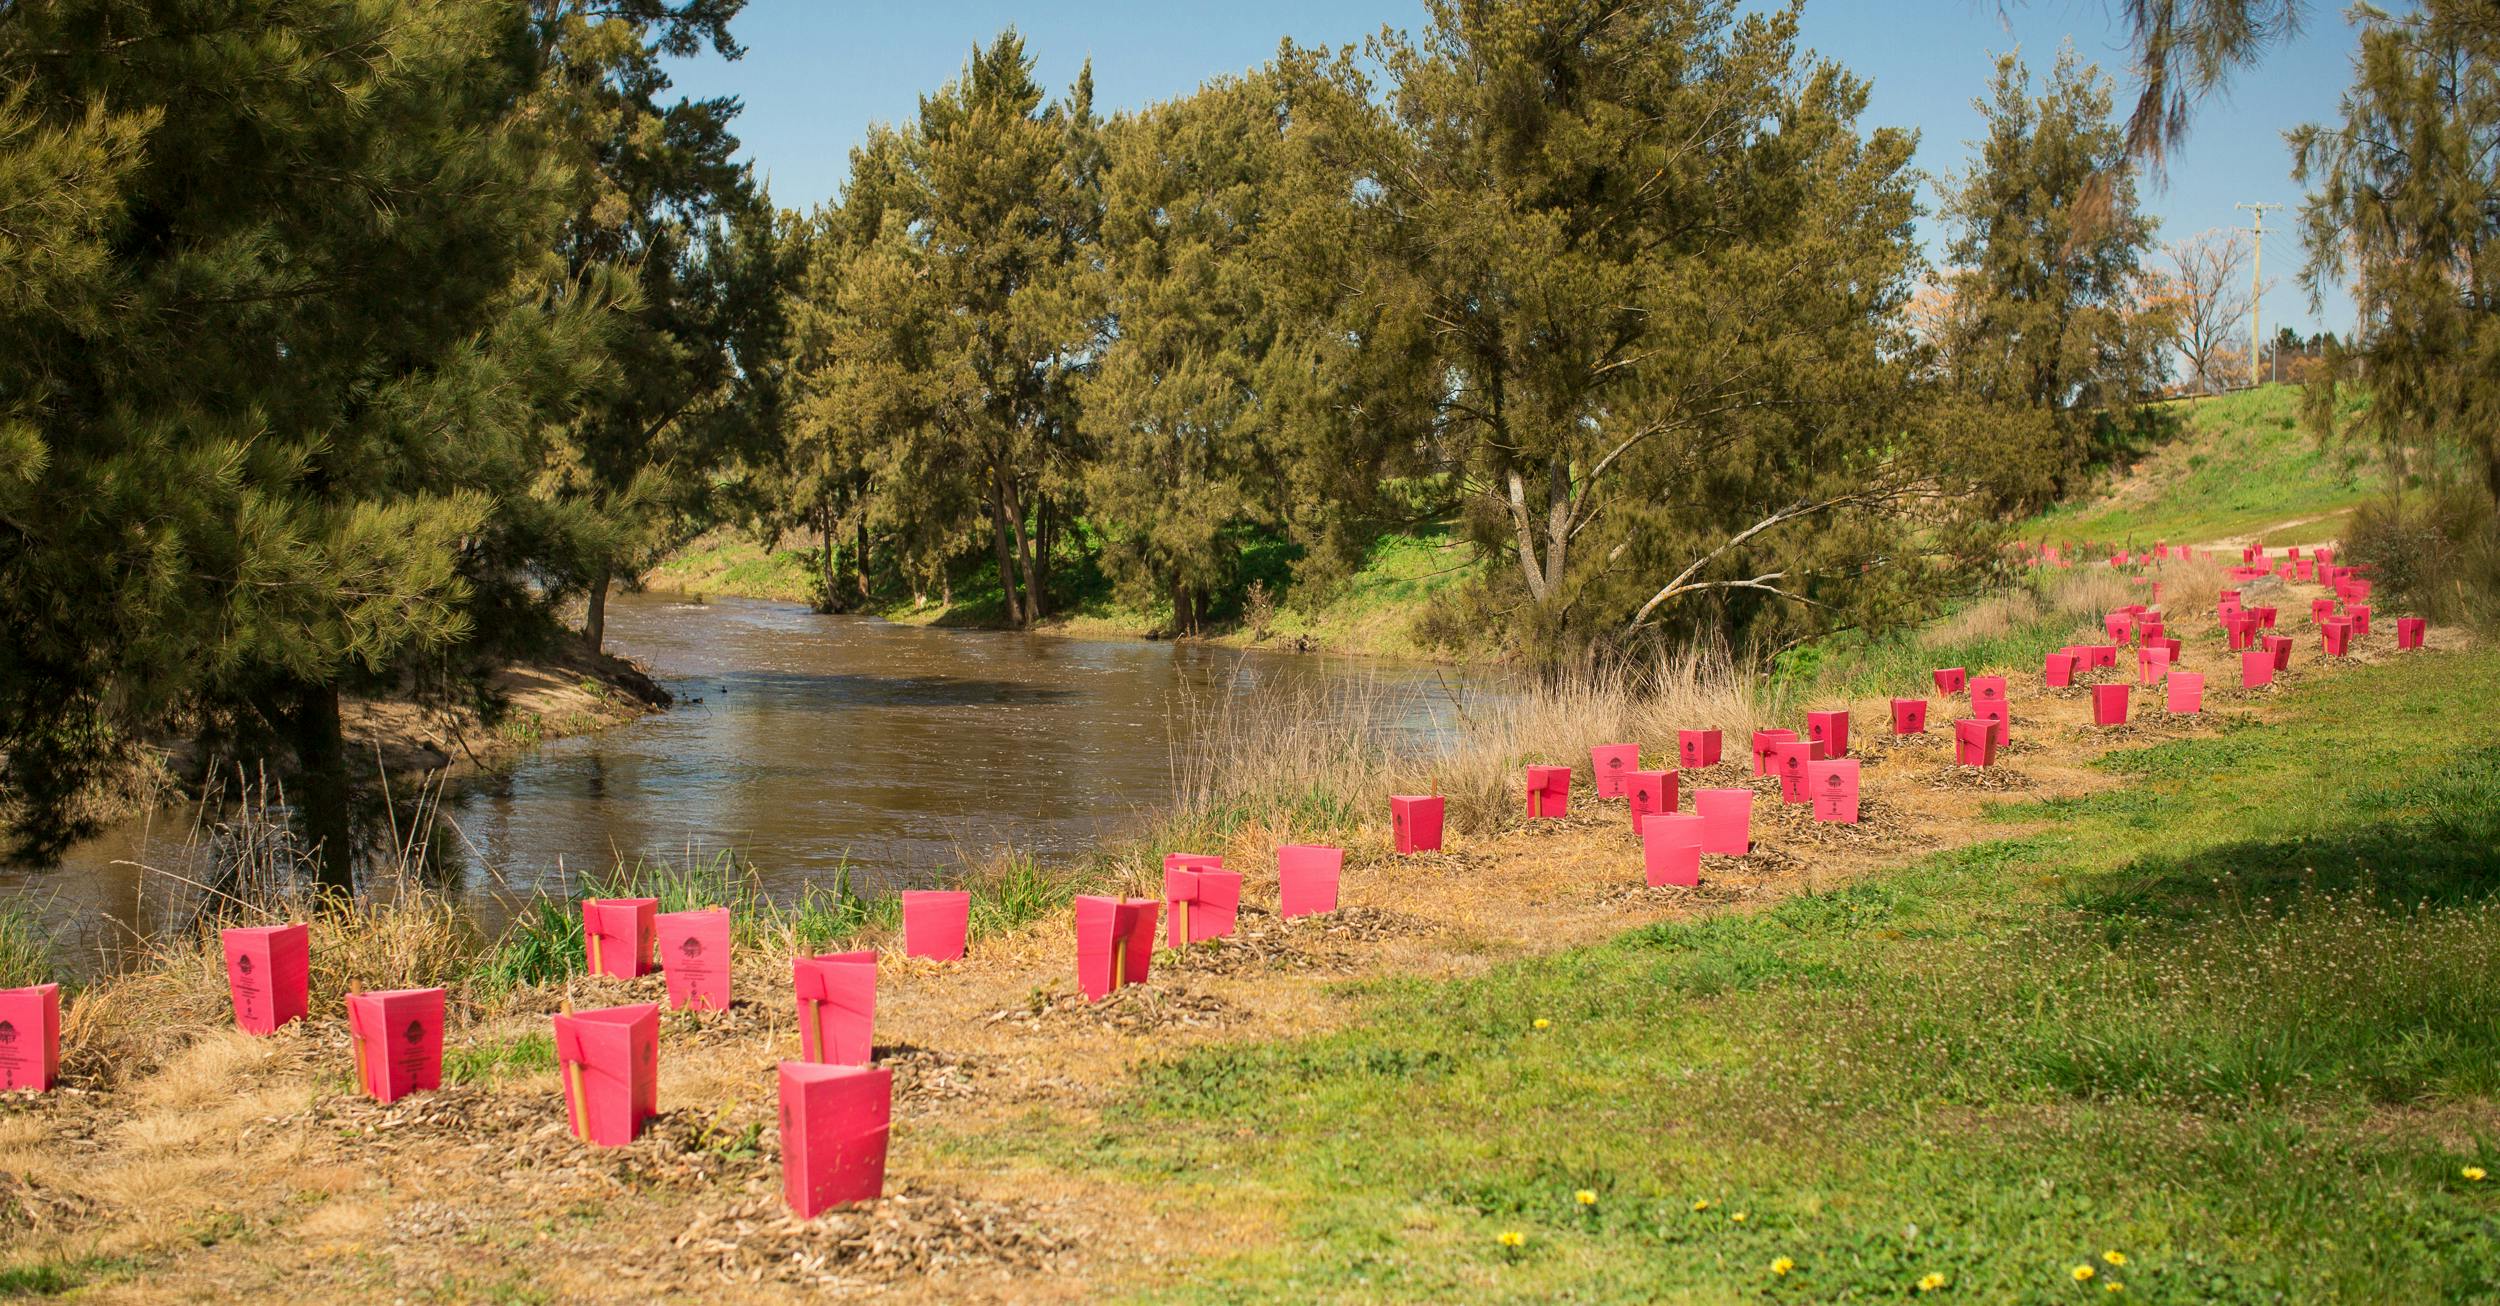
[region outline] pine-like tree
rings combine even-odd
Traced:
[[[0,31],[0,354],[0,576],[11,614],[0,640],[0,742],[18,830],[38,852],[75,832],[74,797],[142,733],[167,726],[272,730],[292,744],[303,774],[294,797],[336,884],[350,865],[337,686],[466,638],[469,554],[536,455],[549,413],[600,373],[607,313],[601,276],[568,279],[547,255],[563,209],[541,141],[515,112],[532,87],[517,12],[483,2],[259,0],[35,0],[10,6]]]

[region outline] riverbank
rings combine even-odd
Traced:
[[[1398,762],[1280,725],[1189,790],[1166,827],[989,916],[966,963],[881,962],[878,1058],[897,1072],[888,1200],[802,1224],[780,1214],[768,1068],[791,1051],[787,956],[827,942],[890,943],[873,914],[831,931],[742,929],[733,1011],[663,1017],[659,1122],[632,1148],[592,1153],[564,1136],[545,1017],[558,1004],[651,999],[658,984],[581,980],[578,952],[548,949],[549,976],[497,988],[424,948],[320,947],[315,1017],[265,1041],[231,1033],[208,955],[79,994],[70,1011],[72,1093],[0,1106],[0,1191],[13,1232],[0,1283],[124,1300],[317,1292],[527,1300],[797,1298],[828,1292],[919,1300],[1162,1298],[1900,1297],[1930,1274],[1964,1300],[2058,1300],[2080,1264],[2139,1298],[2456,1299],[2487,1291],[2499,1205],[2463,1169],[2500,1168],[2489,885],[2500,881],[2499,658],[2434,630],[2432,654],[2394,654],[2384,624],[2349,665],[2319,662],[2299,591],[2282,596],[2301,649],[2285,686],[2249,693],[2216,673],[2207,715],[2090,728],[2085,693],[2037,690],[2037,659],[2013,671],[2015,748],[1994,772],[1953,769],[1945,738],[1882,736],[1884,695],[1931,692],[1906,661],[1850,696],[1868,794],[1859,828],[1803,822],[1757,780],[1757,851],[1706,863],[1701,890],[1643,889],[1626,818],[1578,784],[1572,820],[1525,822],[1515,812],[1521,760],[1586,762],[1586,744],[1624,738],[1670,752],[1676,726],[1793,722],[1794,710],[1704,666],[1638,697],[1595,685],[1488,716],[1448,758]],[[1241,939],[1156,959],[1150,983],[1096,1007],[1073,997],[1064,894],[1076,887],[1152,893],[1161,849],[1219,850],[1252,873]],[[336,997],[350,986],[451,981],[450,1088],[382,1109],[349,1095]],[[1273,918],[1272,849],[1312,838],[1348,846],[1344,912],[1288,925]],[[1407,860],[1389,852],[1379,795],[1421,788],[1452,797],[1450,850]],[[2184,614],[2190,665],[2221,671],[2220,640]],[[1728,764],[1686,782],[1750,783]]]
[[[1265,616],[1229,611],[1191,641],[1221,647],[1449,663],[1467,660],[1460,653],[1422,638],[1415,625],[1434,597],[1465,578],[1468,548],[1442,530],[1413,534],[1392,534],[1375,541],[1362,567],[1323,596],[1311,601],[1295,594],[1282,564],[1271,567],[1274,602]],[[642,578],[646,587],[698,595],[724,595],[809,604],[816,598],[819,541],[794,536],[772,551],[740,530],[722,529],[707,534],[665,558]],[[1080,639],[1153,639],[1168,626],[1168,614],[1118,604],[1105,586],[1096,585],[1070,599],[1068,609],[1030,627],[1033,633]],[[1010,628],[994,585],[984,592],[964,591],[952,605],[935,595],[871,601],[864,614],[902,625],[991,630]]]
[[[499,767],[546,741],[606,729],[667,708],[670,693],[631,659],[591,651],[569,634],[562,646],[541,657],[504,664],[484,674],[481,697],[342,695],[340,709],[346,755],[362,780],[385,778],[398,787]],[[153,740],[134,750],[121,770],[86,796],[79,809],[83,819],[102,825],[137,819],[192,792],[211,767],[193,740],[177,737]]]

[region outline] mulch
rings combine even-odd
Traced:
[[[1997,793],[2019,792],[2036,788],[2038,783],[2034,778],[2018,770],[2003,766],[1975,767],[1948,765],[1921,772],[1916,778],[1929,788],[1939,790]]]
[[[1783,845],[1872,850],[1911,849],[1932,846],[1936,840],[1915,830],[1903,817],[1901,810],[1887,799],[1861,795],[1857,823],[1824,822],[1814,819],[1811,804],[1779,805],[1773,808],[1768,826]]]
[[[1228,976],[1252,973],[1307,972],[1329,973],[1351,971],[1359,962],[1358,950],[1364,946],[1436,932],[1440,927],[1422,918],[1369,906],[1343,907],[1333,913],[1285,919],[1263,909],[1244,906],[1233,936],[1191,945],[1185,949],[1159,950],[1155,962],[1156,971],[1182,975]]]
[[[1127,985],[1099,1002],[1088,1001],[1082,993],[1073,991],[1050,993],[1037,989],[1025,1005],[993,1012],[986,1020],[991,1024],[1017,1024],[1036,1032],[1054,1029],[1091,1029],[1134,1035],[1161,1033],[1185,1029],[1214,1028],[1238,1022],[1244,1013],[1216,996],[1158,980],[1149,972],[1149,982]]]
[[[713,1270],[723,1284],[753,1284],[767,1280],[831,1290],[876,1291],[903,1279],[968,1268],[1030,1272],[1047,1271],[1075,1242],[1055,1230],[1049,1210],[1029,1202],[989,1200],[950,1192],[894,1189],[877,1203],[831,1210],[811,1220],[796,1219],[775,1195],[696,1213],[670,1245],[627,1252],[621,1271],[632,1276],[645,1264],[680,1274],[688,1263]]]

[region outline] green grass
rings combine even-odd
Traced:
[[[1240,1204],[1281,1218],[1279,1236],[1168,1275],[1148,1297],[1177,1300],[1890,1300],[1916,1296],[1921,1275],[1945,1275],[1940,1301],[2484,1301],[2500,1294],[2500,1182],[2468,1182],[2462,1166],[2500,1167],[2500,655],[2440,654],[2303,686],[2280,721],[2112,756],[2118,788],[2087,798],[2003,807],[2008,836],[1763,912],[1664,925],[1453,983],[1389,982],[1360,990],[1361,1017],[1340,1032],[1297,1041],[1212,1047],[1148,1066],[1127,1100],[1082,1129],[1023,1121],[956,1144],[986,1159],[1115,1170],[1161,1207]]]
[[[815,555],[803,548],[786,547],[768,554],[760,543],[733,532],[713,532],[673,554],[646,573],[645,582],[652,587],[704,594],[736,595],[800,603],[812,602],[816,592],[817,566]]]
[[[49,980],[52,970],[49,943],[35,903],[20,899],[0,904],[0,989],[30,986]]]
[[[446,1048],[442,1071],[445,1083],[485,1083],[502,1077],[552,1069],[556,1066],[555,1050],[552,1036],[541,1031],[481,1044]]]
[[[2148,546],[2158,541],[2189,543],[2263,533],[2270,546],[2303,545],[2336,539],[2351,511],[2377,488],[2377,478],[2348,466],[2341,455],[2324,450],[2299,426],[2299,387],[2274,385],[2215,398],[2180,401],[2170,407],[2184,428],[2109,489],[2062,506],[2024,525],[2025,537]],[[2305,517],[2318,519],[2272,532],[2264,529]]]

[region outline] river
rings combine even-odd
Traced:
[[[960,875],[969,858],[1006,846],[1051,859],[1077,853],[1125,820],[1171,802],[1175,764],[1208,744],[1214,721],[1354,689],[1373,703],[1364,718],[1389,746],[1429,747],[1450,730],[1470,683],[1438,667],[1178,644],[898,626],[867,617],[822,616],[790,603],[652,594],[614,596],[608,607],[608,646],[639,661],[679,699],[673,709],[598,733],[550,741],[499,772],[461,777],[442,792],[446,882],[494,926],[513,895],[562,891],[574,877],[638,859],[702,860],[727,849],[755,865],[767,892],[783,897],[848,871],[855,886],[871,889],[941,885]],[[167,897],[165,881],[130,864],[172,865],[193,827],[191,813],[171,810],[109,830],[49,867],[0,868],[0,899],[31,893],[69,964],[83,970],[152,924],[150,896]]]

